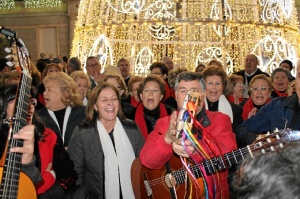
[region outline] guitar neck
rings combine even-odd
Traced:
[[[31,86],[32,78],[23,73],[22,72],[20,79],[19,85],[17,90],[15,106],[13,117],[11,121],[10,133],[9,138],[7,150],[1,183],[0,196],[10,196],[10,198],[17,198],[16,196],[19,184],[20,173],[22,156],[20,153],[11,153],[9,148],[19,147],[23,147],[23,141],[18,139],[13,139],[12,136],[16,133],[23,127],[27,124],[27,117],[29,101]]]
[[[225,154],[209,160],[207,160],[197,165],[194,165],[190,167],[190,169],[195,177],[198,178],[203,177],[202,172],[199,167],[205,168],[204,169],[207,175],[211,175],[217,172],[231,167],[235,165],[239,164],[240,161],[243,160],[245,155],[249,154],[249,150],[247,146],[243,148],[239,149]],[[180,169],[172,173],[176,180],[176,184],[181,184],[185,183],[186,179],[184,176],[186,175],[186,170],[184,169]]]

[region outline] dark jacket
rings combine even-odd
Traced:
[[[253,77],[257,75],[262,74],[266,75],[267,77],[271,77],[270,76],[269,74],[262,71],[258,68],[256,72],[252,75],[248,77],[247,76],[248,84],[249,86],[249,83]],[[240,71],[233,73],[235,74],[243,77],[244,78],[245,78],[245,70],[240,70]],[[244,84],[245,82],[246,84],[246,79],[244,79]]]
[[[81,185],[80,193],[84,192],[89,193],[90,197],[89,199],[105,199],[105,189],[104,184],[105,180],[104,163],[104,155],[103,151],[102,146],[96,124],[83,124],[85,125],[80,125],[75,129],[69,145],[68,150],[70,157],[74,162],[75,166],[75,170],[77,171],[79,177],[76,183],[77,185]],[[125,131],[130,141],[134,151],[136,157],[138,157],[144,142],[142,135],[138,127],[134,121],[126,119],[122,123]]]
[[[86,114],[85,107],[83,106],[78,106],[72,108],[68,121],[65,133],[64,142],[64,146],[68,146],[70,140],[73,132],[76,126],[82,122],[86,118]],[[62,135],[62,133],[57,125],[48,112],[47,108],[44,107],[37,111],[37,113],[45,122],[46,127],[51,129],[56,132],[57,135]]]
[[[235,104],[231,102],[229,102],[231,106],[233,114],[233,119],[232,128],[233,132],[236,132],[238,126],[242,124],[243,122],[242,114],[243,112],[243,108],[239,105]]]
[[[268,131],[273,132],[277,128],[280,130],[286,128],[284,127],[290,128],[294,130],[299,130],[299,124],[297,128],[297,121],[295,120],[300,113],[299,110],[299,101],[298,96],[295,94],[289,97],[279,97],[274,99],[269,103],[263,106],[256,115],[248,119],[238,127],[236,132],[237,136],[237,139],[239,147],[243,147],[254,142],[258,134],[262,134]]]

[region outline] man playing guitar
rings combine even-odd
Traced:
[[[208,156],[212,158],[236,149],[237,147],[234,133],[232,131],[230,117],[219,112],[212,112],[208,111],[203,108],[203,103],[205,95],[205,83],[201,75],[191,72],[182,72],[177,78],[175,85],[175,94],[177,103],[179,108],[182,108],[188,91],[193,90],[200,94],[200,101],[195,115],[196,121],[193,123],[198,123],[200,128],[192,128],[194,135],[201,144],[201,147],[207,152]],[[199,153],[195,153],[196,148],[192,145],[190,141],[185,140],[186,151],[179,139],[177,139],[176,132],[179,119],[176,112],[171,115],[157,121],[153,131],[148,137],[140,154],[141,163],[145,166],[151,169],[159,169],[165,165],[171,158],[175,154],[184,158],[191,158],[197,164],[203,161],[203,157],[200,156]],[[227,171],[223,171],[213,175],[207,176],[206,181],[206,196],[210,198],[230,198],[229,193],[227,179]]]

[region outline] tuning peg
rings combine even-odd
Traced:
[[[6,66],[13,67],[14,66],[13,62],[9,61],[5,63],[8,65]]]
[[[3,50],[7,53],[12,53],[12,49],[8,47],[7,47]]]

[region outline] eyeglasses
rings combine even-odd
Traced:
[[[151,74],[155,75],[159,75],[163,74],[158,72],[156,73],[151,73]]]
[[[237,86],[245,87],[245,85],[243,84],[234,84]]]
[[[94,68],[99,66],[99,64],[97,63],[93,63],[95,64],[87,64],[87,66],[92,68],[93,67]]]
[[[200,93],[200,89],[196,88],[192,88],[188,90],[189,89],[183,88],[179,88],[179,90],[178,90],[180,94],[185,95],[190,91],[192,91],[192,93]]]
[[[30,100],[29,98],[29,103],[34,106],[38,105],[37,104],[37,99],[35,98],[31,98]]]
[[[260,87],[253,87],[255,88],[251,88],[250,91],[257,92],[258,92],[259,90],[263,92],[266,91],[271,89],[268,87],[264,87],[258,88]]]

